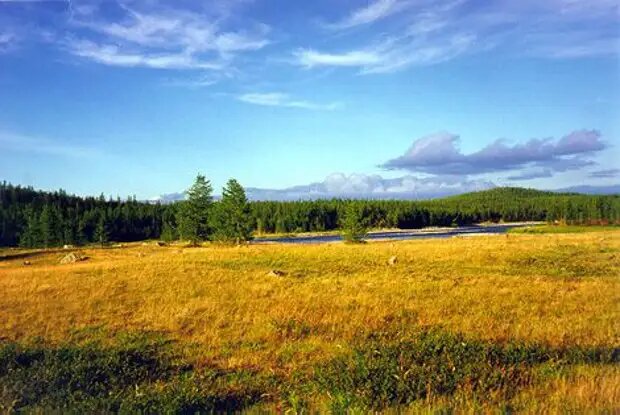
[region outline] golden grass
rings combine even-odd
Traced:
[[[309,368],[345,349],[357,338],[379,330],[398,332],[403,338],[421,326],[437,326],[481,340],[541,342],[553,346],[618,346],[620,342],[620,232],[607,231],[577,234],[516,235],[399,242],[379,242],[362,245],[254,245],[242,248],[213,246],[194,248],[145,246],[137,244],[118,249],[84,249],[88,261],[65,265],[57,264],[62,252],[43,253],[27,258],[33,265],[23,266],[24,258],[0,260],[0,339],[22,341],[38,336],[52,342],[61,342],[77,329],[100,326],[108,330],[138,330],[161,331],[180,342],[195,362],[214,362],[226,368],[251,368],[284,375]],[[556,403],[570,395],[575,408],[593,406],[618,398],[619,371],[603,372],[590,367],[548,384],[545,390],[524,391],[517,399]],[[271,268],[287,272],[283,277],[268,277]],[[399,257],[396,266],[386,265],[391,255]],[[597,387],[599,376],[609,389]]]

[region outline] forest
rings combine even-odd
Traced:
[[[271,201],[247,201],[238,182],[234,190],[241,193],[239,202],[247,212],[249,230],[256,234],[308,232],[336,230],[340,228],[347,208],[354,204],[367,228],[394,228],[409,229],[430,226],[452,226],[486,222],[538,221],[561,222],[573,224],[620,224],[620,195],[589,195],[570,193],[558,193],[529,189],[504,187],[439,199],[415,201],[373,200],[347,200],[339,199],[289,202]],[[49,247],[113,241],[126,242],[153,239],[175,240],[183,237],[183,212],[187,210],[187,201],[165,204],[144,202],[132,197],[125,200],[100,197],[81,197],[69,194],[62,190],[51,192],[4,183],[0,184],[0,246]],[[211,203],[210,188],[204,210],[211,204],[216,211],[222,200]],[[210,215],[225,222],[229,213]],[[205,240],[219,233],[206,231],[202,235]]]

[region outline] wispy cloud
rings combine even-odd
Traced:
[[[115,66],[134,67],[144,67],[162,69],[203,69],[218,70],[224,67],[223,63],[212,61],[200,60],[191,54],[185,53],[150,53],[122,51],[117,45],[111,44],[99,44],[86,40],[75,40],[67,43],[68,50],[75,55],[80,57],[87,58],[95,62],[107,65]]]
[[[291,98],[288,94],[277,92],[271,92],[269,93],[248,93],[237,96],[237,100],[247,103],[257,105],[296,108],[315,110],[334,110],[340,108],[342,104],[335,102],[324,104],[312,102],[304,100],[299,100]]]
[[[394,14],[404,9],[411,3],[410,1],[396,0],[375,0],[370,2],[367,6],[354,10],[351,13],[341,20],[337,22],[326,24],[325,27],[332,29],[346,29],[362,25],[369,24]]]
[[[526,171],[513,175],[507,177],[506,179],[512,181],[520,181],[531,180],[541,178],[548,178],[553,176],[552,170],[548,169],[541,169],[543,170],[538,170]]]
[[[74,28],[80,29],[80,34],[69,37],[64,43],[67,50],[77,56],[103,64],[117,66],[138,66],[162,69],[175,69],[226,70],[236,55],[240,53],[258,50],[269,44],[267,37],[270,30],[269,26],[259,23],[249,24],[247,28],[232,30],[224,30],[222,19],[187,10],[167,9],[153,9],[146,13],[122,5],[120,12],[123,16],[112,21],[99,16],[92,7],[85,10],[75,9],[71,22]]]
[[[297,64],[306,68],[310,68],[322,66],[339,66],[358,67],[361,74],[382,73],[391,73],[412,66],[420,66],[434,64],[452,59],[468,51],[471,46],[475,44],[476,36],[469,34],[463,33],[454,35],[437,42],[415,41],[408,37],[397,39],[389,39],[366,49],[349,51],[338,53],[325,53],[310,49],[301,49],[294,52],[294,57]]]
[[[458,149],[459,136],[448,133],[440,133],[420,138],[401,156],[383,163],[382,167],[391,170],[399,169],[432,174],[477,174],[524,169],[530,169],[511,178],[528,179],[540,177],[548,171],[559,172],[578,169],[596,164],[591,160],[586,158],[607,148],[607,144],[601,139],[601,134],[594,130],[579,130],[571,133],[557,140],[549,139],[532,139],[524,143],[510,145],[504,140],[497,140],[478,151],[470,154],[464,154]]]
[[[614,178],[620,176],[620,169],[615,168],[613,169],[606,169],[590,172],[589,175],[590,178]]]
[[[388,73],[414,66],[435,64],[452,60],[464,55],[501,49],[509,54],[554,59],[581,58],[619,54],[620,50],[620,40],[617,27],[620,22],[618,2],[602,0],[589,2],[587,7],[573,0],[552,0],[541,2],[527,0],[511,3],[497,0],[478,5],[461,0],[450,0],[405,2],[384,0],[372,2],[366,7],[353,11],[347,18],[333,24],[332,28],[347,28],[363,25],[384,18],[392,18],[390,28],[374,35],[360,37],[364,42],[338,50],[326,50],[309,47],[293,51],[293,62],[302,67],[309,68],[330,66],[337,67],[356,67],[362,73]]]
[[[15,43],[17,40],[16,35],[10,32],[0,32],[0,53],[5,52],[10,50],[14,47]]]
[[[299,49],[293,53],[297,63],[307,68],[311,68],[317,66],[341,66],[364,67],[381,64],[381,56],[377,52],[370,50],[366,50],[350,51],[342,53],[324,53],[309,49]]]
[[[99,150],[94,148],[64,143],[57,140],[51,140],[47,138],[27,136],[4,131],[0,131],[0,149],[7,151],[44,154],[48,155],[82,159],[87,158],[94,158],[103,155]]]

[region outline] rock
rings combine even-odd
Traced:
[[[157,241],[156,240],[155,245],[161,247],[168,245],[165,242],[161,241]]]
[[[280,277],[286,275],[286,273],[280,270],[274,269],[272,271],[271,269],[267,275],[267,276],[272,277]]]
[[[23,261],[23,265],[25,266],[29,266],[32,265],[30,261],[26,260],[27,261]]]
[[[60,264],[66,264],[78,262],[86,260],[87,258],[78,253],[73,253],[73,252],[66,255],[60,260]]]
[[[392,266],[396,264],[398,261],[398,260],[397,256],[391,256],[388,260],[388,265]]]
[[[63,247],[63,249],[73,249],[74,247],[73,245],[65,244]]]

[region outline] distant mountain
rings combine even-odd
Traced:
[[[475,182],[470,186],[458,186],[454,187],[444,186],[417,186],[417,190],[403,189],[402,179],[384,179],[361,192],[349,189],[341,189],[337,192],[332,191],[322,182],[280,189],[246,188],[247,197],[251,200],[262,200],[285,201],[325,199],[335,198],[401,200],[424,200],[448,197],[500,197],[510,193],[511,197],[527,198],[548,196],[556,194],[573,194],[577,193],[595,195],[620,194],[620,184],[605,186],[582,185],[556,189],[541,190],[532,188],[512,187],[497,187],[491,182]],[[150,201],[154,202],[169,203],[185,199],[184,193],[177,193],[165,194]],[[476,191],[471,191],[475,185]]]
[[[614,184],[616,185],[601,186],[583,185],[573,186],[561,189],[556,190],[556,192],[560,192],[579,193],[597,195],[610,194],[620,194],[620,184]]]

